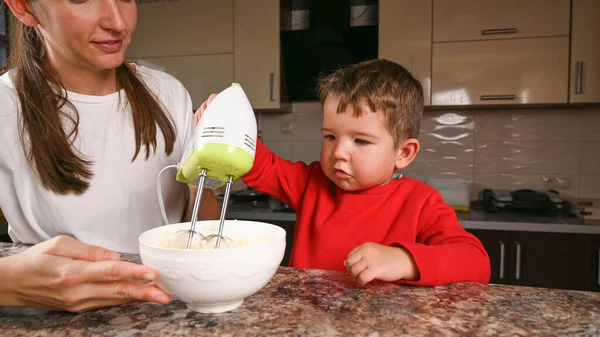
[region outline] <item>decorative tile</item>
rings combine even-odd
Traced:
[[[460,135],[469,134],[473,134],[475,129],[475,114],[471,112],[466,112],[456,111],[428,111],[424,112],[421,124],[420,134],[422,135],[426,134],[441,140],[449,140],[446,138],[455,138]]]
[[[294,142],[293,147],[293,162],[302,161],[307,164],[311,164],[309,163],[320,160],[320,156],[321,142]]]
[[[473,164],[474,132],[474,118],[471,113],[438,111],[426,111],[423,116],[419,138],[421,145],[421,149],[415,160],[410,166],[410,170],[414,172],[451,172],[462,171],[467,172],[472,171]]]
[[[600,141],[600,108],[595,108],[593,109],[586,109],[581,111],[581,118],[582,124],[581,137],[582,141]]]
[[[475,171],[479,173],[483,172],[512,173],[510,172],[531,173],[543,172],[548,173],[560,173],[579,174],[579,161],[580,155],[579,142],[568,141],[562,142],[527,142],[505,141],[490,141],[488,142],[478,142],[475,152]]]
[[[580,192],[579,196],[581,198],[600,199],[600,174],[598,175],[582,175],[581,177]]]
[[[322,139],[322,134],[321,130],[322,126],[322,114],[308,113],[303,112],[301,113],[292,113],[293,127],[293,135],[292,137],[294,142],[320,142]]]
[[[475,174],[474,189],[480,192],[484,188],[493,188],[513,190],[523,189],[547,190],[552,188],[548,185],[543,177],[554,177],[554,175],[547,173],[532,174],[520,173],[486,173],[476,172]],[[577,197],[579,194],[579,177],[576,173],[572,175],[564,176],[560,176],[561,179],[568,180],[570,181],[570,188],[560,189],[556,189],[562,194]]]
[[[424,181],[434,178],[457,179],[461,179],[469,181],[473,181],[474,176],[472,172],[450,171],[433,171],[425,172],[412,169],[410,166],[400,171],[402,174],[417,180]]]
[[[585,142],[581,142],[581,174],[600,174],[600,141],[587,141]]]
[[[292,114],[275,114],[261,113],[260,118],[260,123],[261,139],[264,141],[287,141],[291,142],[293,138],[293,118]]]
[[[580,115],[576,110],[562,109],[522,109],[517,110],[507,109],[506,111],[500,110],[482,110],[477,112],[476,142],[483,141],[501,141],[505,140],[518,141],[552,141],[556,140],[575,141],[580,141],[581,121]]]
[[[286,142],[268,141],[264,141],[264,143],[271,151],[275,153],[282,158],[291,161],[293,158],[293,147],[291,142]]]
[[[467,139],[451,141],[426,141],[421,144],[421,149],[417,156],[411,165],[411,170],[415,171],[430,172],[452,172],[457,171],[472,172],[474,159],[473,146],[473,137],[468,137]]]

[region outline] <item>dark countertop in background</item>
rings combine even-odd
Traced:
[[[568,216],[548,215],[517,212],[509,212],[503,211],[491,213],[480,210],[471,209],[469,212],[457,212],[458,218],[462,225],[467,229],[508,230],[513,231],[556,232],[590,234],[600,234],[600,221],[584,221],[580,218]],[[281,213],[272,211],[281,203],[276,199],[270,198],[269,200],[257,202],[239,202],[231,201],[227,213],[227,219],[233,219],[263,221],[267,222],[272,221],[296,221],[296,213]]]
[[[518,212],[503,212],[491,213],[480,210],[472,209],[467,212],[457,212],[458,219],[466,229],[476,229],[518,231],[547,232],[591,234],[600,234],[600,221],[584,221],[580,218],[562,215],[563,216],[535,214]],[[274,212],[275,208],[280,205],[280,201],[274,198],[270,198],[266,201],[254,202],[242,202],[230,201],[227,214],[228,219],[250,220],[267,222],[271,221],[275,222],[279,221],[296,222],[296,213],[286,213]],[[7,233],[7,223],[0,221],[0,235]]]
[[[73,336],[213,336],[236,335],[261,336],[463,336],[489,335],[498,336],[531,335],[574,336],[596,336],[600,334],[600,293],[521,287],[515,286],[462,283],[432,288],[404,286],[381,282],[362,287],[353,282],[346,273],[281,267],[270,283],[256,294],[246,299],[241,307],[231,312],[219,314],[201,314],[190,311],[182,302],[174,300],[168,305],[137,303],[75,314],[28,308],[0,308],[0,335]],[[0,256],[11,255],[23,250],[25,246],[0,244]],[[122,259],[139,263],[138,255],[124,255]]]

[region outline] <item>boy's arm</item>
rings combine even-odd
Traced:
[[[275,197],[281,200],[295,210],[298,210],[298,207],[304,195],[312,169],[318,164],[314,163],[309,166],[301,162],[293,163],[287,160],[281,158],[272,152],[258,138],[254,164],[252,168],[247,174],[242,177],[242,181],[250,187]]]
[[[489,257],[481,242],[473,235],[464,230],[458,221],[455,211],[443,201],[442,197],[436,192],[429,197],[421,211],[421,219],[418,225],[418,231],[416,243],[408,243],[398,242],[398,245],[404,247],[412,256],[417,266],[420,277],[417,281],[403,281],[410,284],[433,286],[444,284],[460,282],[476,282],[485,283],[489,282],[491,271]]]

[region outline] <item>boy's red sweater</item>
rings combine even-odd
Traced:
[[[357,192],[343,191],[327,178],[318,162],[307,165],[301,162],[295,163],[280,158],[265,147],[259,139],[253,169],[242,178],[248,186],[278,198],[294,209],[297,214],[293,247],[289,265],[295,267],[346,271],[343,263],[352,249],[366,242],[373,242],[388,246],[403,246],[412,254],[420,273],[419,281],[406,283],[431,286],[465,281],[488,282],[490,278],[490,265],[489,258],[480,241],[461,226],[453,209],[445,203],[438,192],[422,182],[406,177],[401,178],[384,185]]]

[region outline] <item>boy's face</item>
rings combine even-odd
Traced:
[[[322,133],[323,137],[321,151],[321,166],[327,177],[343,190],[354,191],[385,184],[391,181],[394,171],[407,165],[403,165],[403,145],[398,149],[394,149],[394,140],[384,124],[384,117],[382,113],[372,111],[366,106],[362,107],[366,113],[356,119],[353,114],[353,106],[348,106],[343,113],[338,114],[337,109],[339,102],[339,97],[331,96],[325,100],[323,107],[324,112]]]

